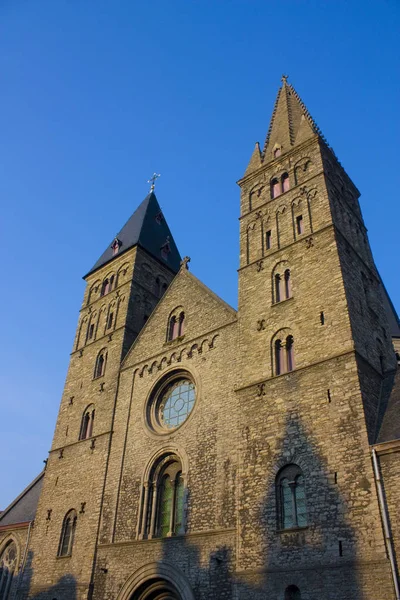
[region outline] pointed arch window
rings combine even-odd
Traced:
[[[59,545],[58,556],[70,556],[72,553],[77,520],[77,515],[75,510],[70,510],[65,516],[63,522]]]
[[[79,440],[83,440],[92,437],[93,433],[94,422],[95,414],[95,408],[93,404],[90,404],[86,409],[82,417],[81,427],[80,431]]]
[[[185,486],[181,463],[177,455],[169,454],[158,460],[151,470],[149,481],[145,483],[142,493],[142,508],[139,521],[139,538],[170,537],[184,533],[184,494]]]
[[[294,464],[289,464],[282,469],[278,474],[276,480],[276,489],[278,513],[278,529],[289,529],[303,527],[307,525],[306,497],[305,492],[305,480],[302,471],[298,465]]]
[[[94,374],[94,378],[98,378],[104,375],[105,372],[106,362],[107,355],[106,350],[102,349],[99,353],[97,357],[95,367]]]
[[[17,568],[17,548],[16,543],[11,539],[6,545],[0,556],[0,600],[7,600],[10,596],[10,591],[14,574]]]
[[[276,339],[274,343],[274,351],[275,371],[275,375],[280,375],[294,370],[295,366],[294,349],[294,339],[292,335],[288,335],[284,340],[280,339]]]

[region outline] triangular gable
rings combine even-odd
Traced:
[[[179,341],[167,342],[167,334],[169,318],[173,311],[180,306],[185,315],[185,330],[183,339],[192,340],[211,331],[236,320],[236,311],[226,303],[186,269],[182,267],[179,272],[160,301],[143,328],[123,361],[122,368],[132,366],[158,353],[165,351],[166,344],[172,348]]]

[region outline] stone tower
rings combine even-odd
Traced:
[[[175,275],[180,266],[180,256],[154,193],[151,191],[84,279],[86,286],[64,390],[36,517],[26,574],[32,596],[39,592],[48,581],[58,582],[59,592],[67,597],[86,598],[90,595],[92,572],[109,450],[112,436],[115,405],[121,361]],[[60,532],[66,519],[70,519],[71,538],[75,536],[74,543],[79,543],[82,552],[71,554],[68,547],[69,539],[64,540],[64,547],[60,547]]]
[[[347,585],[341,598],[392,597],[391,577],[386,554],[369,448],[376,440],[393,381],[396,364],[382,294],[382,286],[373,261],[358,201],[359,193],[330,148],[295,90],[284,77],[276,101],[269,130],[262,150],[256,145],[245,175],[239,182],[241,188],[239,310],[241,381],[238,390],[243,421],[243,476],[239,510],[238,570],[252,572],[253,582],[267,587],[267,597],[276,598],[288,574],[299,589],[313,590],[310,575],[304,568],[318,570],[321,578],[315,585],[316,597],[333,597],[338,576],[329,568],[343,566]],[[276,482],[281,467],[289,463],[299,465],[307,481],[308,521],[313,524],[306,528],[277,526]],[[356,574],[349,566],[352,561],[358,565]],[[254,574],[256,569],[264,569],[264,576]]]
[[[399,322],[374,264],[358,200],[359,195],[292,85],[283,76],[263,150],[257,145],[241,181],[239,304],[237,312],[197,279],[181,259],[153,192],[149,194],[85,278],[87,284],[55,432],[33,528],[31,506],[40,491],[23,493],[0,517],[0,558],[3,562],[0,585],[14,586],[16,600],[266,600],[366,600],[395,600],[396,571],[394,548],[399,553],[398,517],[400,469],[400,383],[390,334],[400,341]],[[383,488],[376,455],[381,452]],[[25,531],[27,551],[24,555],[21,531]],[[19,579],[13,576],[17,564],[21,564]],[[14,520],[24,512],[23,523]]]

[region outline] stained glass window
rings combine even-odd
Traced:
[[[159,525],[159,532],[161,537],[166,537],[170,529],[171,514],[173,501],[173,487],[171,483],[171,479],[169,475],[165,475],[163,479],[161,487],[160,500]]]
[[[164,392],[159,403],[159,412],[161,424],[168,429],[172,429],[177,427],[185,421],[193,408],[195,400],[195,389],[194,385],[191,381],[180,379],[172,383]]]
[[[307,523],[306,498],[305,491],[305,480],[300,468],[294,463],[283,468],[277,476],[277,492],[279,520],[279,529],[288,529],[298,527],[305,527]]]
[[[182,526],[184,506],[184,484],[182,474],[178,473],[176,477],[175,484],[175,518],[174,529],[176,535],[180,532]]]
[[[15,572],[17,565],[17,549],[16,545],[14,541],[10,541],[6,546],[0,558],[0,600],[8,600],[10,590],[14,572]]]
[[[289,479],[285,478],[281,480],[281,487],[282,515],[282,524],[284,529],[292,528],[294,525],[293,512],[292,491],[289,485]]]
[[[296,504],[297,522],[298,526],[305,526],[307,523],[306,513],[305,494],[304,479],[303,475],[297,475],[295,482],[295,496]]]

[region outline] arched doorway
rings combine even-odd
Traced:
[[[141,567],[126,580],[118,595],[117,600],[195,600],[194,595],[189,582],[185,575],[173,565],[165,561],[152,562]]]
[[[172,583],[163,579],[154,579],[143,584],[139,589],[135,591],[130,600],[182,600],[180,595]]]

